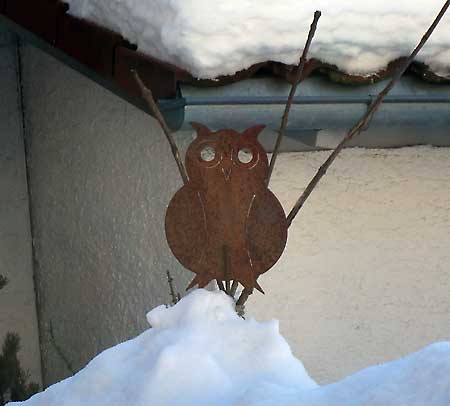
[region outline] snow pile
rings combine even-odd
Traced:
[[[39,406],[111,406],[236,405],[359,406],[381,405],[386,406],[448,406],[450,402],[450,343],[439,343],[398,361],[366,369],[336,384],[320,387],[308,376],[301,362],[292,355],[288,345],[279,333],[277,322],[259,323],[254,320],[242,320],[235,314],[231,300],[224,293],[196,290],[172,308],[157,307],[146,316],[153,327],[136,338],[105,351],[91,361],[82,371],[24,402],[12,403],[8,405]]]
[[[234,405],[247,394],[256,394],[265,388],[296,388],[307,390],[317,386],[313,380],[307,375],[303,366],[292,354],[288,345],[278,333],[278,322],[259,323],[253,320],[245,321],[236,315],[231,300],[225,294],[196,290],[172,308],[161,306],[149,312],[147,318],[152,327],[136,338],[105,351],[91,361],[81,372],[51,387],[26,402],[27,406],[117,406],[180,405]]]
[[[281,396],[266,403],[254,403],[260,405],[273,405],[278,404],[304,406],[418,406],[450,406],[450,342],[441,342],[429,346],[400,360],[368,368],[334,384],[322,387],[320,389]]]
[[[376,72],[398,57],[409,55],[437,14],[443,4],[443,0],[380,0],[366,1],[344,0],[337,1],[321,0],[313,1],[289,0],[277,1],[255,0],[66,0],[70,5],[70,14],[88,19],[122,34],[129,41],[138,45],[140,51],[188,70],[197,78],[214,78],[218,76],[231,74],[257,63],[271,60],[296,65],[304,45],[315,9],[323,12],[309,56],[338,66],[341,70],[354,74],[367,74]],[[436,73],[446,75],[450,74],[450,15],[446,15],[417,59],[429,65]]]

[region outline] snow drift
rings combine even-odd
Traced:
[[[228,75],[249,67],[253,64],[270,60],[290,64],[298,63],[315,10],[322,10],[322,17],[309,56],[336,65],[345,72],[362,75],[376,72],[386,67],[389,62],[399,57],[409,55],[443,5],[443,0],[382,0],[366,1],[344,0],[337,1],[319,0],[312,2],[296,0],[270,1],[262,0],[66,0],[70,5],[70,14],[92,21],[121,34],[131,42],[137,44],[140,51],[185,69],[198,78],[214,78],[220,75]],[[445,76],[450,73],[450,15],[446,15],[420,54],[417,59],[429,65],[434,72]]]
[[[249,405],[346,406],[358,405],[409,406],[448,406],[450,402],[450,343],[438,343],[398,361],[366,369],[335,384],[319,387],[308,375],[300,361],[293,356],[288,345],[279,333],[277,321],[259,323],[253,319],[243,320],[234,313],[232,301],[222,292],[210,292],[199,289],[190,294],[173,307],[158,306],[148,314],[147,318],[152,327],[136,338],[107,350],[96,357],[79,373],[51,387],[25,402],[10,403],[9,405],[38,406],[82,406],[214,405]]]

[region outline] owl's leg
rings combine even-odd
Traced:
[[[237,280],[234,280],[232,284],[230,292],[230,295],[234,300],[236,293],[239,283]]]
[[[223,270],[223,277],[225,281],[225,292],[229,295],[230,295],[231,289],[231,277],[230,262],[229,253],[230,251],[228,246],[224,245],[222,248]]]
[[[216,279],[217,284],[219,289],[220,290],[224,292],[226,292],[226,290],[222,280],[218,279]]]

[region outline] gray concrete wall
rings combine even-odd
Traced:
[[[156,305],[170,302],[165,272],[171,269],[180,289],[184,289],[190,277],[171,256],[164,237],[164,217],[166,205],[181,183],[163,133],[153,119],[35,48],[28,46],[23,49],[24,91],[29,149],[30,178],[35,236],[37,287],[39,295],[44,378],[47,385],[71,374],[61,355],[65,356],[75,371],[81,368],[99,351],[132,337],[147,327],[144,314]],[[53,326],[54,340],[49,335]],[[189,140],[183,137],[180,144]]]
[[[0,291],[0,347],[7,332],[15,332],[20,335],[22,349],[19,354],[23,367],[29,371],[32,381],[41,384],[40,356],[37,325],[32,263],[32,253],[24,147],[22,132],[22,116],[19,105],[17,75],[16,40],[0,27],[0,273],[9,279],[9,284]]]
[[[49,384],[69,374],[62,352],[77,370],[102,349],[133,336],[146,327],[144,313],[154,306],[169,301],[164,271],[171,268],[181,291],[189,276],[173,259],[164,239],[163,221],[166,205],[181,183],[162,132],[151,118],[34,48],[23,49],[25,98],[30,153],[32,201],[33,207],[45,381]],[[329,382],[370,364],[402,355],[430,342],[450,338],[450,282],[449,271],[450,194],[448,184],[450,173],[450,151],[446,149],[415,148],[385,151],[369,150],[345,151],[308,203],[290,231],[287,249],[280,263],[260,281],[268,295],[255,294],[249,304],[249,313],[261,319],[279,318],[283,334],[316,380]],[[288,210],[327,154],[319,152],[281,155],[271,186]],[[190,134],[178,136],[178,143],[184,147],[190,142]],[[55,341],[49,335],[50,322],[53,326]]]

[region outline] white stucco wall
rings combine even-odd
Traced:
[[[9,332],[17,332],[21,338],[21,349],[19,356],[23,367],[30,372],[32,381],[41,384],[40,356],[37,325],[32,263],[32,254],[24,147],[22,133],[22,123],[17,90],[17,76],[16,49],[11,36],[0,26],[0,273],[9,279],[9,284],[0,291],[0,349],[5,336]]]
[[[77,371],[101,350],[134,336],[147,327],[145,313],[158,304],[169,303],[169,289],[166,282],[166,270],[170,269],[180,291],[184,289],[190,277],[171,256],[164,237],[164,217],[166,205],[181,183],[179,176],[163,134],[152,118],[57,61],[28,45],[23,50],[24,93],[30,154],[29,158],[34,230],[37,285],[39,295],[44,379],[48,385],[70,374],[57,351],[57,345]],[[55,338],[54,343],[48,333],[52,324]]]
[[[144,315],[152,306],[169,301],[164,272],[171,268],[181,291],[189,277],[172,257],[164,238],[163,222],[166,205],[181,183],[163,135],[152,119],[73,71],[31,47],[26,47],[23,54],[25,99],[30,145],[31,182],[45,380],[51,383],[69,374],[48,335],[49,324],[53,324],[56,342],[77,370],[102,349],[133,336],[146,326]],[[260,280],[268,295],[255,294],[249,304],[249,313],[260,319],[280,318],[282,331],[315,379],[328,383],[366,365],[402,355],[432,341],[450,338],[450,280],[447,268],[450,255],[448,236],[450,231],[449,150],[422,147],[417,149],[345,151],[310,199],[291,229],[287,249],[278,265]],[[327,152],[281,155],[271,186],[286,208],[290,207],[327,154]],[[178,135],[178,143],[184,147],[190,142],[190,135]]]
[[[277,266],[259,279],[267,295],[255,294],[249,302],[249,313],[259,319],[279,318],[282,332],[314,378],[321,382],[333,381],[366,366],[398,357],[435,341],[450,340],[450,148],[418,147],[386,150],[345,150],[313,193],[291,227],[286,251]],[[290,209],[328,153],[317,152],[280,155],[271,186],[286,208]]]

